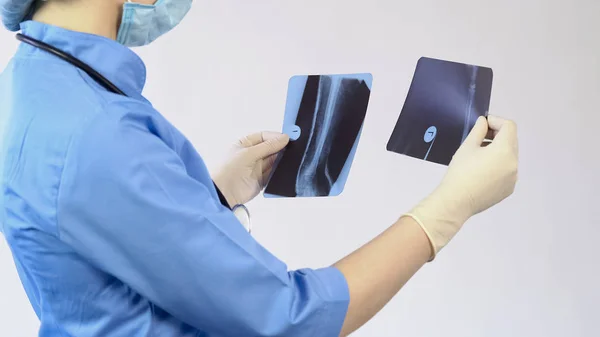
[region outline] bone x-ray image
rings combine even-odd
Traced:
[[[448,166],[453,156],[469,133],[479,116],[487,116],[490,103],[493,75],[492,69],[478,66],[447,61],[423,57],[418,61],[416,69],[405,103],[387,146],[386,150]]]
[[[344,188],[358,144],[370,97],[372,78],[371,74],[349,74],[345,75],[319,75],[295,76],[290,79],[284,121],[283,132],[290,136],[290,142],[278,159],[265,190],[265,197],[318,197],[339,195]]]

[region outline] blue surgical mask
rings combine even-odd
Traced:
[[[125,46],[132,47],[144,46],[152,42],[178,25],[191,8],[192,0],[159,0],[153,5],[149,5],[132,2],[128,0],[124,3],[122,20],[119,29],[117,37],[117,41]]]

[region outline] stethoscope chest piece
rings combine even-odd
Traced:
[[[235,205],[232,210],[234,214],[236,217],[248,232],[251,233],[252,228],[251,227],[250,215],[248,209],[243,205]]]

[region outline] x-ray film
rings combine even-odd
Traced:
[[[387,150],[432,162],[444,165],[448,165],[454,155],[473,127],[479,116],[487,116],[490,103],[493,75],[492,69],[478,66],[447,61],[423,57],[418,61],[416,69],[405,103],[387,146]]]
[[[265,197],[313,197],[336,196],[343,191],[358,144],[369,101],[372,82],[372,74],[344,74],[342,75],[319,75],[295,76],[290,79],[283,127],[283,132],[290,136],[290,142],[284,151],[280,154],[265,190]]]

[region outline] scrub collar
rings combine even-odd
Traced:
[[[145,84],[146,76],[146,68],[141,58],[130,49],[108,38],[92,34],[77,32],[46,24],[34,21],[25,21],[19,25],[23,34],[51,45],[77,58],[91,67],[109,80],[130,97],[140,97]],[[20,51],[33,55],[37,58],[45,58],[54,59],[60,62],[64,62],[55,56],[37,48],[21,43]]]

